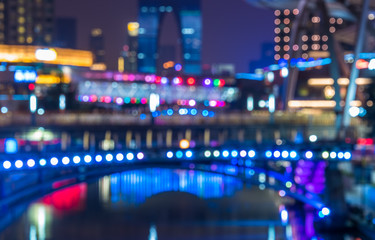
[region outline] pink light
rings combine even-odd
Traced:
[[[135,79],[135,75],[134,74],[130,74],[128,77],[129,82],[130,81],[134,81]]]
[[[128,75],[127,74],[123,74],[122,76],[122,80],[125,81],[129,80],[128,79]]]
[[[104,96],[104,102],[106,103],[110,103],[112,100],[110,96],[106,96],[105,98]]]
[[[95,95],[91,95],[90,98],[90,102],[96,102],[98,99],[99,98]]]
[[[119,105],[123,105],[124,103],[123,99],[121,98],[116,98],[116,103]]]
[[[147,99],[146,98],[142,98],[141,101],[142,104],[147,104]]]
[[[158,84],[162,83],[161,82],[161,77],[159,76],[158,75],[155,79],[155,83]]]
[[[121,81],[122,79],[122,75],[120,74],[115,74],[114,76],[114,80],[117,81]]]

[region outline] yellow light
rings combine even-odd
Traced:
[[[56,54],[56,59],[52,52],[47,47],[47,50],[50,55],[50,59],[54,58],[54,60],[43,60],[38,59],[36,55],[37,50],[46,50],[41,46],[19,45],[0,45],[0,62],[33,63],[44,63],[48,61],[48,64],[64,65],[69,66],[86,67],[90,67],[93,62],[93,55],[91,52],[87,51],[69,49],[57,48],[52,49]],[[43,59],[43,53],[42,56],[38,56]],[[41,52],[37,53],[40,54]]]
[[[138,36],[139,28],[139,23],[137,22],[129,22],[127,26],[128,30],[128,34],[131,36]]]
[[[92,65],[90,69],[94,71],[105,71],[107,69],[106,64],[102,63],[96,63]]]
[[[288,102],[288,106],[291,108],[332,108],[336,106],[336,102],[332,100],[292,100]]]
[[[124,72],[124,58],[123,57],[119,57],[118,60],[118,71],[120,72]]]
[[[188,140],[184,139],[183,138],[180,142],[180,148],[182,149],[186,149],[190,147],[190,142]]]
[[[334,84],[334,80],[331,78],[310,78],[308,81],[308,85],[311,86],[321,86],[332,85]],[[372,83],[372,80],[369,78],[357,78],[356,80],[356,84],[359,85],[368,85]],[[349,79],[347,78],[339,78],[338,80],[338,84],[342,86],[346,86],[349,85]]]
[[[36,79],[36,84],[59,84],[60,82],[60,77],[52,75],[39,75]]]
[[[350,104],[351,107],[361,107],[362,106],[362,102],[359,100],[353,100]]]

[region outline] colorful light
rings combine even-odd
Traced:
[[[187,79],[187,84],[190,85],[194,85],[196,81],[194,78],[191,77]]]

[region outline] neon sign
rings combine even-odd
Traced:
[[[37,75],[36,71],[32,70],[16,70],[14,76],[15,83],[16,82],[35,82]]]

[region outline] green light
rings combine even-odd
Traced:
[[[214,79],[214,82],[213,83],[215,87],[218,87],[220,84],[220,80],[218,79]]]
[[[286,181],[286,186],[287,188],[291,188],[292,186],[292,184],[289,180],[287,183]]]

